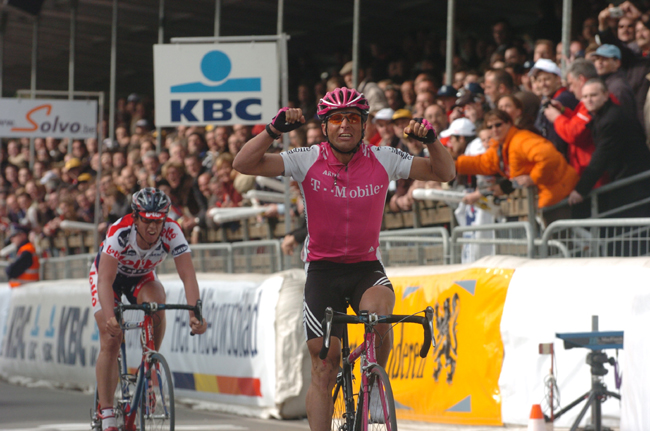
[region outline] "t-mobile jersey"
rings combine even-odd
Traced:
[[[346,166],[338,161],[327,142],[305,148],[297,148],[282,154],[286,176],[292,176],[299,184],[304,200],[308,234],[305,240],[301,257],[305,262],[323,260],[345,263],[380,260],[379,239],[389,181],[409,177],[413,156],[391,147],[371,147],[363,143]]]
[[[189,245],[178,223],[169,218],[165,220],[159,241],[150,250],[141,250],[137,244],[137,233],[132,214],[128,214],[109,227],[106,238],[100,246],[100,251],[113,257],[118,260],[118,273],[130,277],[141,276],[151,272],[164,261],[169,253],[175,258],[184,253],[190,252]]]

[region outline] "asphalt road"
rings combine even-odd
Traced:
[[[0,431],[90,431],[90,410],[93,400],[92,395],[72,390],[54,389],[47,387],[29,387],[14,385],[0,379]],[[308,431],[309,427],[306,420],[290,420],[258,419],[201,410],[195,410],[177,403],[176,410],[176,431]],[[398,421],[399,431],[525,431],[527,426],[517,426],[495,427],[448,425]],[[555,427],[556,431],[564,429]]]
[[[0,430],[41,431],[75,431],[90,430],[90,410],[94,396],[77,391],[36,387],[17,386],[0,380]],[[285,421],[257,419],[206,411],[193,410],[177,404],[176,413],[176,429],[180,431],[252,431],[309,430],[306,420]]]

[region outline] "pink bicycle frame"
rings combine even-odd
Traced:
[[[363,389],[363,410],[356,413],[362,415],[362,430],[366,430],[368,426],[369,394],[372,388],[369,387],[368,377],[366,371],[371,364],[376,364],[375,347],[375,333],[366,331],[364,335],[364,343],[360,344],[357,348],[348,355],[347,362],[352,366],[360,357],[362,360],[360,364],[361,382],[361,386]],[[377,379],[378,391],[382,406],[383,412],[387,412],[387,408],[384,390],[380,379]],[[386,427],[390,430],[390,423],[386,420]]]

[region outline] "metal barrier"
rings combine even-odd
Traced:
[[[539,256],[543,258],[550,257],[559,257],[559,254],[553,254],[549,252],[549,246],[557,248],[563,257],[579,258],[584,257],[640,256],[650,255],[650,218],[629,218],[627,219],[595,219],[573,220],[559,220],[554,222],[545,230],[540,243]]]
[[[385,266],[443,265],[447,263],[449,259],[449,233],[444,227],[432,227],[430,228],[404,229],[381,232],[379,237],[382,260]]]
[[[527,257],[562,257],[566,258],[620,256],[639,256],[650,255],[650,218],[633,218],[629,219],[606,219],[560,220],[553,223],[546,229],[541,239],[535,239],[530,223],[526,221],[454,228],[450,236],[445,228],[438,227],[384,231],[380,233],[380,249],[384,264],[388,266],[442,265],[459,263],[462,246],[473,244],[489,245],[494,247],[494,254]],[[191,246],[193,263],[198,272],[249,273],[271,273],[285,269],[303,267],[298,250],[291,256],[284,256],[281,251],[281,240],[261,240],[227,243],[197,244]],[[73,278],[87,278],[90,266],[96,254],[81,254],[72,256],[45,258],[41,259],[40,280],[51,280]],[[173,259],[167,259],[156,269],[160,274],[177,272]],[[494,238],[463,237],[465,233],[494,232]],[[0,267],[5,268],[9,263],[0,260]],[[2,270],[0,281],[5,274]]]
[[[40,260],[40,280],[52,280],[78,278],[88,278],[89,274],[89,270],[96,253],[90,254],[83,254],[61,257],[44,258]]]
[[[455,227],[450,238],[450,264],[460,263],[461,246],[467,244],[474,244],[493,245],[496,247],[495,254],[518,256],[533,258],[534,254],[534,241],[533,230],[530,223],[526,221],[524,222],[513,222],[474,226]],[[485,238],[463,237],[463,233],[480,232],[482,231],[493,231],[495,235],[494,238]]]

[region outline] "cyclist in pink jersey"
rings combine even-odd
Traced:
[[[117,431],[116,421],[112,407],[118,377],[116,363],[121,342],[122,332],[113,310],[124,294],[131,303],[153,302],[165,304],[165,291],[153,270],[162,263],[168,254],[172,254],[179,275],[184,285],[188,304],[195,305],[199,297],[199,290],[188,244],[179,225],[167,216],[172,201],[164,192],[153,188],[144,188],[133,195],[132,202],[133,213],[126,215],[109,227],[106,238],[100,246],[100,250],[91,268],[89,277],[93,310],[100,334],[100,350],[96,365],[97,387],[101,409],[102,429],[106,431]],[[165,330],[165,311],[159,311],[154,316],[154,342],[157,350],[161,345]],[[194,334],[202,334],[208,329],[205,319],[201,322],[190,311],[190,325]]]
[[[306,121],[300,108],[282,108],[263,132],[248,141],[236,156],[233,167],[238,171],[249,175],[275,176],[280,175],[291,176],[299,183],[304,200],[308,234],[305,240],[302,253],[307,275],[303,308],[303,324],[312,361],[312,377],[306,400],[309,424],[312,430],[329,430],[332,411],[331,393],[340,363],[340,330],[334,330],[328,357],[324,362],[318,358],[323,336],[320,324],[327,306],[344,313],[350,304],[354,311],[365,310],[383,315],[392,314],[395,298],[392,286],[385,273],[379,254],[379,237],[389,181],[401,178],[447,182],[455,177],[454,162],[447,150],[441,145],[432,126],[424,119],[413,119],[404,130],[408,135],[425,143],[430,157],[414,157],[391,147],[372,147],[362,143],[369,107],[366,98],[354,89],[338,88],[324,95],[318,105],[318,115],[322,122],[321,126],[327,142],[274,155],[266,152],[274,140],[280,139],[281,134],[298,128]],[[387,325],[378,325],[377,362],[385,366],[392,347],[392,336]]]

